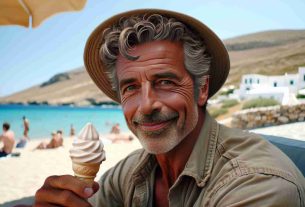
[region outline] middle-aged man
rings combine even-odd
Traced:
[[[144,149],[138,150],[132,153],[103,175],[100,179],[99,185],[96,183],[91,187],[69,175],[49,177],[35,195],[35,206],[89,206],[87,198],[92,197],[89,201],[93,206],[162,206],[217,206],[221,207],[260,206],[305,206],[305,180],[301,173],[289,159],[277,148],[257,135],[219,125],[206,111],[207,100],[218,91],[225,81],[229,72],[229,61],[228,54],[222,42],[212,31],[199,21],[186,15],[170,11],[148,9],[125,12],[110,18],[97,27],[88,40],[84,56],[87,71],[98,87],[108,96],[121,104],[129,128],[138,138]]]

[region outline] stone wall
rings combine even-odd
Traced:
[[[305,121],[305,104],[299,104],[297,105],[293,105],[289,106],[287,105],[267,107],[257,108],[244,110],[234,113],[232,117],[231,126],[234,127],[244,129],[250,129],[260,127],[279,125],[294,122],[301,121]]]

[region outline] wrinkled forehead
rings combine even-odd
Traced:
[[[125,57],[121,55],[118,56],[116,64],[116,68],[121,74],[123,70],[142,70],[151,69],[149,70],[156,69],[184,69],[184,54],[182,44],[179,42],[173,42],[166,40],[160,41],[155,41],[138,45],[131,50],[130,54],[138,58],[134,60],[130,60]]]
[[[183,49],[182,42],[178,41],[162,40],[157,40],[139,44],[128,50],[128,52],[131,56],[138,57],[134,60],[129,60],[122,55],[120,54],[118,55],[117,62],[126,62],[139,61],[137,62],[145,61],[156,58],[180,58],[181,54],[183,54]]]

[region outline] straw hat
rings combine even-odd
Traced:
[[[204,41],[207,47],[207,51],[212,57],[210,73],[209,93],[209,97],[213,96],[221,87],[224,83],[229,73],[230,67],[229,55],[224,45],[214,32],[201,22],[194,18],[184,14],[172,11],[155,9],[142,9],[138,10],[133,10],[118,14],[109,18],[103,22],[92,32],[87,41],[84,53],[84,62],[88,73],[97,86],[109,97],[115,101],[120,103],[120,101],[116,94],[116,92],[112,90],[111,84],[105,72],[106,70],[102,62],[99,54],[99,50],[103,40],[102,38],[104,30],[112,25],[117,23],[122,17],[127,17],[142,14],[160,14],[167,17],[172,17],[179,21],[183,22],[185,24],[195,32],[197,32]]]

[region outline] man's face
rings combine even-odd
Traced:
[[[168,41],[156,41],[136,46],[130,53],[134,56],[141,56],[137,61],[131,61],[119,55],[116,65],[116,69],[122,105],[126,121],[130,129],[138,138],[143,146],[148,152],[156,154],[165,153],[169,151],[179,144],[195,127],[198,121],[198,105],[194,98],[193,80],[184,67],[184,60],[183,47],[181,43],[175,43]]]

